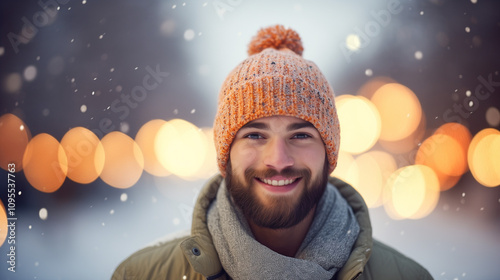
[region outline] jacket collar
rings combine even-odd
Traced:
[[[215,198],[223,177],[219,174],[210,179],[201,191],[194,208],[191,232],[191,237],[183,241],[180,246],[184,254],[194,270],[203,275],[209,279],[215,279],[224,274],[217,252],[213,244],[212,238],[207,225],[207,212],[210,205]],[[363,272],[363,269],[367,262],[370,256],[373,243],[371,223],[369,217],[368,209],[364,201],[361,196],[353,187],[339,179],[330,176],[329,182],[337,188],[352,208],[360,226],[360,232],[347,262],[337,275],[337,279],[353,279]]]

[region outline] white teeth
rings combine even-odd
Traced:
[[[263,182],[270,185],[275,186],[279,186],[288,185],[294,182],[295,181],[294,179],[280,180],[274,180],[262,179]]]

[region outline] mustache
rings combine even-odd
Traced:
[[[292,177],[304,177],[308,182],[311,177],[311,171],[308,169],[297,169],[292,167],[288,167],[280,171],[273,169],[258,170],[251,168],[246,169],[244,176],[247,182],[252,182],[253,178],[257,177],[258,178],[267,178],[275,176]]]

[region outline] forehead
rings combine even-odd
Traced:
[[[268,129],[272,127],[286,128],[287,130],[291,130],[308,127],[315,128],[311,123],[299,118],[291,116],[272,116],[266,117],[256,119],[245,124],[241,129],[250,128]]]

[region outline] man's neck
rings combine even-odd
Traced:
[[[306,236],[314,217],[316,207],[313,207],[303,220],[296,225],[286,229],[272,229],[261,227],[249,220],[248,222],[252,232],[256,240],[265,246],[278,253],[290,257],[294,257]]]

